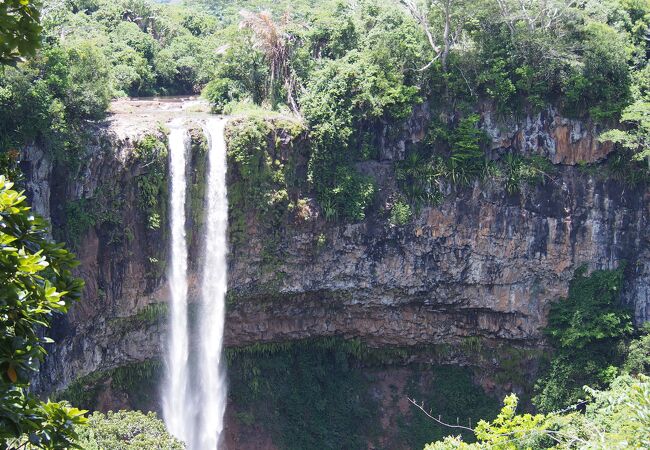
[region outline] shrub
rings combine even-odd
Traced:
[[[411,208],[409,204],[400,199],[393,204],[391,209],[389,222],[393,225],[402,226],[408,223],[412,217],[412,213]]]
[[[431,160],[418,151],[413,151],[402,161],[396,163],[395,175],[399,189],[405,195],[409,202],[415,205],[416,209],[427,204],[435,204],[440,200],[442,195],[438,187],[437,178],[438,173],[435,169]]]
[[[85,450],[142,450],[146,449],[157,450],[182,450],[186,447],[168,433],[163,422],[152,411],[147,414],[136,411],[121,411],[104,414],[96,412],[89,416],[87,426],[78,429],[79,439],[77,444]]]
[[[211,103],[213,112],[218,113],[223,113],[225,108],[229,103],[241,100],[243,94],[237,82],[228,78],[216,78],[209,82],[203,90],[202,95],[204,97]]]
[[[478,127],[480,117],[476,114],[472,114],[467,117],[461,119],[457,127],[454,129],[449,138],[449,144],[451,149],[449,158],[444,163],[445,176],[455,183],[461,184],[468,184],[473,180],[482,176],[487,163],[484,147],[488,141],[486,133]]]
[[[553,304],[549,314],[548,324],[545,331],[553,347],[554,354],[547,372],[536,384],[536,395],[533,401],[541,410],[550,411],[561,409],[578,400],[582,394],[582,386],[589,385],[596,387],[602,386],[611,381],[623,359],[624,339],[633,332],[631,312],[621,304],[621,292],[623,280],[623,269],[608,271],[596,271],[587,277],[585,267],[578,269],[569,289],[569,297]]]
[[[622,110],[630,100],[630,85],[631,81],[628,64],[629,52],[628,44],[621,34],[611,27],[603,23],[591,23],[585,27],[583,64],[582,69],[574,73],[566,80],[564,89],[566,97],[565,108],[572,115],[583,115],[588,112],[592,118],[597,120],[616,119]]]
[[[332,183],[334,185],[320,192],[319,199],[322,204],[329,205],[335,209],[338,217],[354,221],[360,221],[364,219],[368,207],[373,200],[376,188],[372,178],[360,174],[355,169],[348,166],[339,166],[336,170],[335,176]]]

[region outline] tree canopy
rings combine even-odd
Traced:
[[[22,56],[33,55],[40,42],[40,34],[41,30],[40,19],[39,1],[27,0],[4,0],[0,5],[0,66],[16,63]]]

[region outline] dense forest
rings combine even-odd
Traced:
[[[370,219],[402,228],[425,208],[439,205],[457,192],[497,183],[510,195],[549,182],[557,168],[545,156],[493,151],[484,112],[489,110],[496,120],[517,120],[546,110],[593,126],[614,150],[601,162],[579,164],[580,171],[634,188],[647,185],[650,177],[650,0],[426,0],[335,0],[331,1],[197,0],[166,4],[143,0],[11,0],[0,6],[0,225],[0,448],[62,449],[183,448],[152,412],[87,413],[71,403],[38,398],[28,387],[51,340],[43,332],[80,297],[83,282],[72,275],[76,260],[61,244],[52,243],[48,223],[31,213],[23,190],[20,151],[35,144],[44,148],[60,173],[76,176],[92,129],[110,114],[111,101],[125,97],[202,96],[214,113],[237,117],[228,131],[228,161],[238,181],[229,188],[231,233],[242,236],[245,211],[253,210],[270,231],[293,219],[313,198],[326,222],[342,226]],[[487,417],[466,427],[440,422],[438,406],[414,400],[412,406],[425,422],[443,425],[425,449],[650,448],[650,329],[639,322],[621,296],[630,267],[623,264],[615,270],[576,270],[567,295],[552,302],[544,331],[546,352],[527,398],[505,397],[502,408],[476,408]],[[405,148],[394,164],[395,192],[380,201],[378,181],[362,169],[365,163],[383,161],[381,148],[417,114],[428,117],[422,140]],[[304,375],[301,398],[269,388],[259,395],[300,416],[308,416],[323,391],[310,391],[309,383],[322,383],[334,402],[349,401],[338,396],[354,382]],[[110,219],[111,210],[69,204],[65,212],[73,216],[51,234],[70,248],[86,228]],[[317,448],[328,436],[321,418],[296,425],[273,415],[283,433],[285,448]],[[304,171],[268,158],[264,152],[276,124],[305,147]],[[271,351],[242,355],[231,365],[238,375],[233,384],[252,382],[262,369],[271,381],[285,377]],[[319,368],[328,357],[343,365],[358,358],[356,347],[334,340],[314,356],[296,346],[287,350],[292,360]],[[365,413],[363,402],[344,403],[342,434],[324,448],[368,448],[348,426]],[[168,182],[159,172],[145,188],[154,229],[160,227],[159,193]],[[324,234],[314,239],[325,246]],[[409,445],[422,445],[404,436]]]

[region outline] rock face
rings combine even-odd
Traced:
[[[513,149],[524,155],[539,155],[550,159],[554,164],[573,165],[580,163],[593,163],[603,160],[613,149],[613,144],[609,142],[599,142],[598,137],[600,130],[596,124],[564,118],[555,107],[551,106],[534,114],[529,115],[520,121],[498,119],[490,105],[484,105],[482,109],[482,125],[484,129],[492,139],[493,149]]]
[[[229,299],[225,341],[229,347],[319,336],[359,337],[373,347],[409,347],[459,343],[469,337],[533,348],[544,346],[540,330],[550,303],[566,294],[575,268],[586,263],[591,269],[614,268],[625,259],[631,271],[625,295],[640,322],[650,320],[649,188],[627,186],[624,182],[591,175],[574,165],[581,161],[594,162],[604,159],[613,147],[598,142],[595,127],[561,117],[551,108],[517,122],[500,123],[489,109],[482,110],[482,125],[492,138],[494,152],[511,150],[546,156],[556,164],[556,171],[545,182],[511,194],[493,181],[454,191],[451,187],[441,206],[421,209],[412,222],[402,227],[391,226],[380,212],[357,224],[328,224],[315,213],[285,223],[272,244],[261,223],[248,219],[244,239],[232,244],[229,260]],[[88,158],[77,176],[63,186],[49,186],[37,158],[28,157],[34,167],[28,185],[40,213],[48,214],[46,192],[51,188],[50,205],[55,225],[66,201],[93,196],[106,180],[118,180],[124,197],[117,212],[121,229],[131,230],[131,238],[116,239],[107,225],[95,225],[79,236],[80,275],[86,280],[85,297],[57,327],[55,345],[36,385],[43,391],[61,390],[79,376],[161,356],[165,327],[164,308],[152,309],[152,305],[167,301],[164,273],[150,275],[152,254],[164,259],[167,245],[164,231],[151,235],[135,200],[132,186],[145,168],[131,161],[134,144],[146,133],[158,133],[157,118],[122,112],[100,127],[96,145],[88,147]],[[428,119],[429,112],[420,110],[396,137],[383,142],[382,158],[368,170],[381,176],[382,197],[390,194],[394,160],[402,157],[407,146],[423,137],[421,121]],[[192,262],[200,259],[200,244],[192,237]],[[194,273],[190,282],[192,293],[198,288]],[[201,153],[192,153],[196,165]],[[313,202],[304,207],[315,212]]]

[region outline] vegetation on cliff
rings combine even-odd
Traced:
[[[537,407],[546,412],[562,409],[579,401],[583,394],[583,386],[606,387],[618,373],[618,368],[622,365],[626,351],[626,344],[633,332],[632,313],[621,304],[621,294],[623,286],[623,267],[613,271],[597,271],[586,277],[584,267],[577,271],[570,287],[568,299],[561,299],[552,305],[548,319],[549,323],[545,331],[553,348],[554,352],[547,375],[537,382],[537,395],[534,400]]]
[[[436,185],[446,180],[461,184],[487,175],[508,180],[508,191],[516,191],[521,181],[544,179],[544,170],[535,163],[508,153],[495,165],[486,140],[478,139],[472,158],[458,135],[475,132],[482,122],[470,119],[488,103],[504,117],[526,114],[554,105],[566,116],[592,120],[609,127],[622,120],[626,126],[605,135],[639,159],[643,157],[648,105],[647,31],[650,21],[650,8],[645,1],[614,0],[605,2],[528,1],[524,9],[511,0],[420,2],[412,0],[346,2],[335,0],[316,5],[308,0],[288,2],[192,0],[185,6],[155,4],[145,0],[50,0],[44,3],[41,49],[26,61],[0,75],[0,140],[4,151],[35,142],[47,147],[57,158],[74,166],[80,156],[86,122],[103,117],[110,98],[124,95],[187,94],[202,91],[217,111],[236,112],[258,107],[300,116],[309,130],[308,191],[331,217],[349,221],[363,220],[377,193],[376,180],[359,172],[359,163],[383,159],[378,150],[391,140],[417,107],[427,111],[431,118],[428,141],[406,152],[418,152],[422,166],[429,171],[426,204],[440,199]],[[416,211],[424,198],[413,198],[406,188],[394,214],[405,220],[405,202]]]
[[[507,194],[516,194],[527,183],[545,183],[555,169],[541,156],[492,152],[484,112],[506,119],[549,110],[611,130],[600,137],[618,145],[608,164],[627,180],[647,180],[647,169],[639,160],[650,157],[650,69],[648,65],[650,14],[649,0],[619,0],[572,2],[557,0],[339,1],[188,0],[186,5],[163,5],[143,0],[45,0],[41,14],[32,1],[4,1],[0,9],[0,145],[2,169],[18,174],[17,150],[33,144],[44,148],[61,174],[74,176],[83,162],[88,130],[104,117],[114,97],[204,93],[215,112],[242,115],[229,126],[231,229],[236,242],[243,241],[250,213],[270,231],[260,255],[264,265],[273,269],[279,257],[273,247],[286,222],[308,220],[316,208],[327,221],[358,222],[378,212],[394,227],[406,226],[422,207],[440,202],[453,188],[462,189],[486,178],[501,181]],[[446,414],[469,419],[476,413],[487,419],[462,432],[471,445],[451,437],[426,448],[650,447],[649,436],[648,335],[638,336],[629,311],[622,307],[623,270],[577,273],[566,298],[552,306],[546,333],[553,351],[531,401],[543,414],[516,414],[517,398],[508,395],[500,415],[490,421],[494,403],[477,388],[467,371],[436,367],[423,399]],[[29,213],[23,198],[0,176],[0,418],[0,441],[9,446],[66,447],[73,441],[83,414],[66,403],[42,402],[28,392],[29,376],[43,356],[46,341],[36,327],[47,327],[56,313],[65,312],[82,287],[70,274],[74,259],[61,247],[46,241],[46,224]],[[274,349],[258,348],[232,356],[233,396],[238,401],[238,424],[264,422],[284,448],[361,448],[374,439],[373,427],[379,427],[367,383],[355,341],[293,344]],[[166,213],[166,148],[156,136],[147,136],[135,147],[133,163],[141,169],[132,198],[146,219],[147,239],[158,242]],[[80,431],[84,448],[179,447],[153,416],[121,413],[90,416],[91,428]],[[104,225],[112,240],[132,240],[117,214],[127,198],[117,179],[83,199],[65,205],[65,229],[56,231],[72,245],[90,228]],[[131,398],[145,407],[149,395],[141,386],[158,372],[160,364],[151,362],[117,368],[71,385],[65,394],[77,401],[95,400],[92,382],[111,380],[113,386],[141,393]],[[415,446],[447,434],[423,416],[404,415],[397,420],[404,433],[397,444]],[[419,113],[427,122],[420,141],[391,155],[382,154]],[[397,186],[388,203],[377,206],[381,185],[369,169],[391,159]],[[149,254],[151,285],[163,276],[162,254]],[[562,410],[586,397],[591,400],[585,414]],[[324,233],[314,239],[316,247],[327,245]]]
[[[84,423],[84,412],[72,407],[66,402],[43,401],[28,390],[31,376],[36,372],[45,355],[45,345],[53,341],[42,332],[50,326],[54,316],[65,312],[79,296],[84,282],[72,276],[71,271],[76,264],[74,257],[59,244],[51,243],[47,237],[47,223],[41,218],[31,213],[23,194],[12,189],[13,184],[0,174],[0,447],[5,448],[38,448],[51,449],[68,448],[76,441],[75,425]]]
[[[471,432],[478,442],[471,444],[464,442],[461,437],[449,437],[426,446],[424,450],[469,449],[499,449],[640,448],[646,448],[650,443],[650,326],[634,334],[630,312],[621,303],[623,268],[612,271],[596,271],[586,277],[584,268],[577,271],[567,298],[559,301],[552,306],[546,331],[553,348],[552,358],[545,374],[537,380],[534,402],[541,414],[516,413],[518,398],[513,394],[505,398],[503,410],[494,421],[480,421]],[[456,430],[449,428],[450,435]]]
[[[491,422],[483,421],[479,422],[474,431],[479,442],[469,444],[464,442],[458,437],[450,437],[427,445],[423,450],[480,450],[484,449],[499,450],[540,449],[638,449],[647,448],[650,444],[650,378],[643,376],[639,378],[622,376],[614,380],[610,389],[603,391],[586,388],[586,393],[590,403],[579,410],[573,409],[568,411],[545,414],[516,414],[517,398],[514,394],[505,398],[503,408],[497,418]]]
[[[554,105],[566,116],[596,121],[607,127],[617,123],[623,110],[635,100],[637,107],[647,101],[647,41],[641,37],[648,28],[650,7],[644,2],[611,1],[605,4],[531,1],[521,10],[518,2],[488,0],[479,2],[405,2],[330,2],[311,10],[309,1],[298,2],[291,17],[258,11],[256,2],[238,2],[245,9],[245,28],[231,37],[219,61],[215,77],[203,91],[217,111],[235,111],[246,103],[301,115],[309,126],[310,148],[308,179],[323,210],[332,209],[338,218],[353,221],[363,220],[374,198],[373,181],[356,171],[358,163],[382,159],[378,151],[417,107],[430,107],[433,120],[430,129],[432,146],[422,154],[421,165],[430,167],[431,179],[466,183],[489,174],[507,178],[510,192],[518,189],[519,179],[542,179],[545,172],[534,163],[515,159],[517,155],[506,155],[501,163],[489,165],[488,143],[481,139],[473,157],[454,135],[470,133],[480,122],[469,118],[486,103],[492,103],[501,116],[522,115]],[[626,139],[620,133],[605,136],[640,152],[638,133]],[[215,10],[223,6],[221,2],[206,0],[197,2]],[[628,108],[621,118],[631,124],[639,121]],[[231,17],[224,21],[233,31],[237,21]]]

